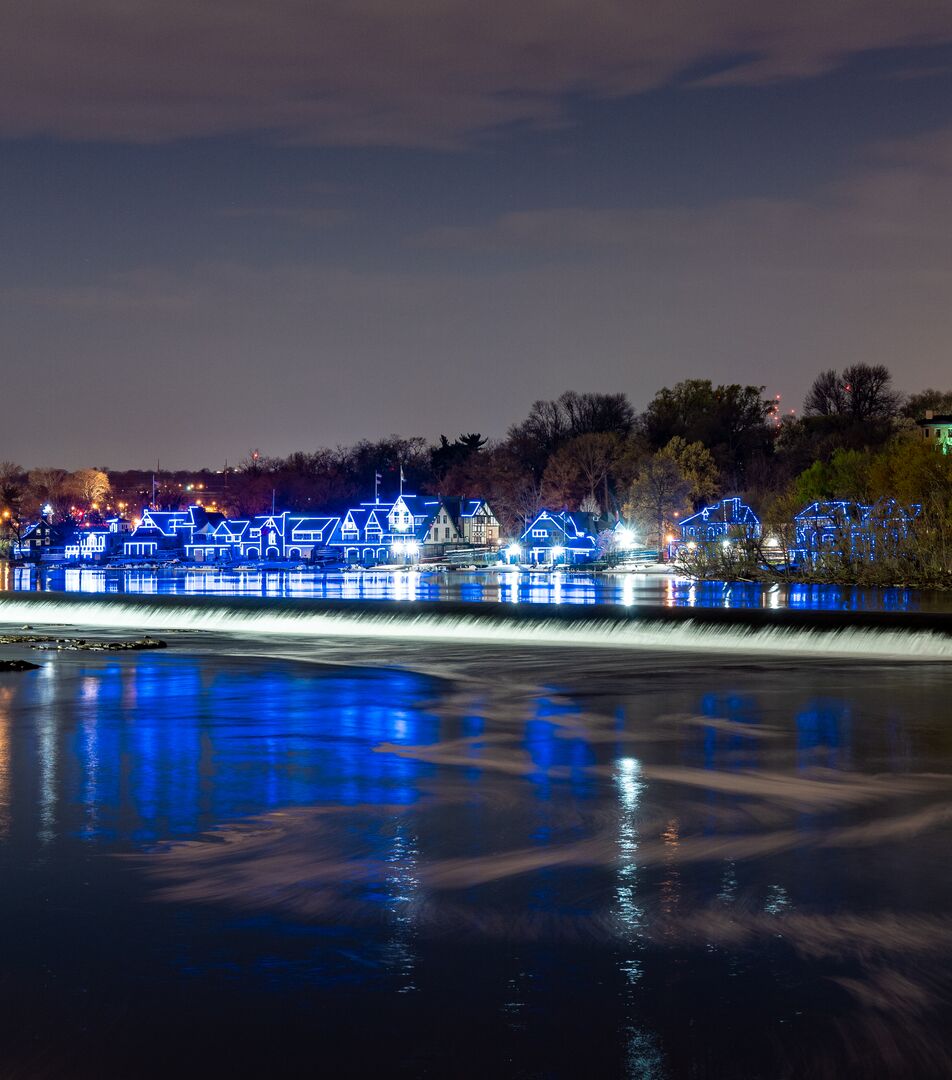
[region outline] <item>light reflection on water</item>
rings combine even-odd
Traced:
[[[672,575],[648,573],[587,573],[583,570],[546,573],[490,570],[473,573],[410,571],[323,572],[319,571],[190,569],[146,570],[114,570],[92,567],[41,568],[0,564],[0,591],[59,591],[94,594],[156,595],[412,601],[446,600],[508,604],[624,605],[658,605],[678,607],[820,611],[950,611],[948,597],[904,588],[875,589],[829,585],[765,585],[746,582],[697,582]]]
[[[169,1053],[181,1052],[185,1012],[207,1031],[224,1021],[257,1033],[244,1048],[250,1063],[279,1031],[288,1060],[307,1060],[315,1040],[343,1040],[363,1072],[388,1070],[394,1045],[413,1047],[404,1075],[695,1076],[802,1075],[902,1075],[904,1062],[928,1076],[952,1062],[948,1003],[952,883],[944,869],[950,829],[946,668],[763,662],[738,668],[714,657],[531,653],[454,660],[456,683],[414,671],[414,657],[438,669],[440,646],[428,643],[400,651],[401,666],[324,667],[322,642],[297,646],[299,661],[264,655],[262,645],[194,637],[158,654],[44,656],[41,672],[0,677],[0,933],[5,979],[0,982],[0,1035],[26,1076],[38,1031],[65,1060],[74,1027],[92,1048],[87,1075],[110,1074],[101,1061],[130,1052],[123,1035],[161,1028]],[[17,995],[46,1002],[36,1016],[10,1020]],[[17,950],[25,910],[29,912],[30,947]],[[121,1010],[121,1032],[103,1017]]]

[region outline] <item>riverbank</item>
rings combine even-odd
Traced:
[[[952,573],[903,572],[891,567],[879,567],[874,564],[863,564],[849,568],[823,566],[811,569],[772,569],[768,567],[746,567],[739,571],[723,566],[702,570],[680,564],[675,572],[697,581],[723,581],[725,572],[733,570],[732,579],[745,584],[803,586],[833,586],[842,588],[927,590],[948,593],[952,601]]]

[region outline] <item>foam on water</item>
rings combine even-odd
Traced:
[[[266,635],[319,638],[387,640],[457,644],[711,652],[745,655],[793,654],[804,657],[871,658],[912,661],[952,661],[952,636],[928,630],[880,629],[864,627],[823,628],[714,625],[702,621],[655,618],[595,619],[548,618],[534,619],[441,612],[387,611],[318,611],[298,608],[203,606],[47,598],[22,598],[12,595],[0,598],[0,623],[16,626],[21,624],[144,631],[188,631],[232,634],[258,638]]]

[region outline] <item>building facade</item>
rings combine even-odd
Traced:
[[[952,453],[952,415],[937,415],[930,411],[926,411],[924,417],[917,421],[922,437],[938,452],[945,454]]]
[[[510,549],[510,561],[522,560],[537,565],[572,564],[591,561],[597,554],[597,530],[594,515],[581,512],[542,510],[525,529],[520,538],[517,551]]]
[[[168,560],[178,557],[194,562],[306,562],[369,566],[405,562],[444,555],[445,551],[498,546],[499,524],[486,500],[456,500],[401,494],[391,501],[364,503],[335,516],[304,515],[285,511],[259,515],[245,519],[229,519],[195,505],[180,511],[145,510],[135,530],[123,541],[122,554],[130,560]]]
[[[850,501],[817,501],[800,511],[794,518],[794,544],[791,555],[795,563],[815,563],[825,557],[846,561],[870,561],[893,554],[901,543],[907,540],[921,509],[919,504],[904,506],[892,498],[871,505]]]

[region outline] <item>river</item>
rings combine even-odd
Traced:
[[[724,603],[680,611],[663,579],[605,605],[461,604],[459,594],[440,604],[218,595],[0,593],[0,623],[10,633],[110,639],[151,632],[169,643],[163,651],[96,653],[0,645],[0,658],[27,657],[39,670],[0,674],[0,1018],[4,1076],[314,1075],[581,1077],[919,1077],[952,1073],[952,903],[949,692],[952,634],[933,601],[850,595],[814,607],[766,599],[724,613]]]

